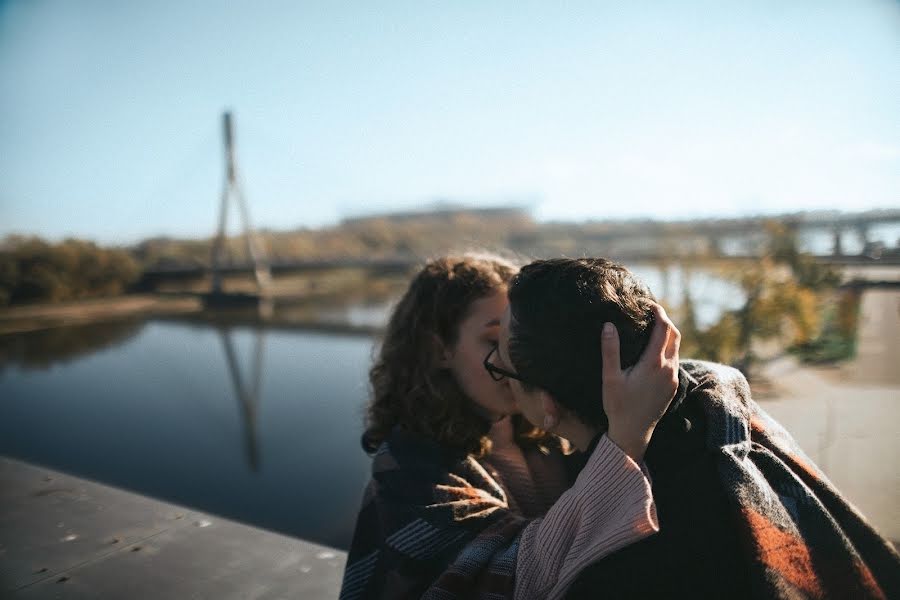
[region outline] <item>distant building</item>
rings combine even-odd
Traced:
[[[497,220],[532,221],[529,211],[522,207],[492,207],[482,208],[454,206],[417,210],[375,214],[346,218],[341,221],[341,225],[348,225],[353,226],[364,225],[378,221],[387,221],[393,223],[400,223],[423,220],[441,220],[449,222],[454,222],[461,218],[474,217],[485,219]]]

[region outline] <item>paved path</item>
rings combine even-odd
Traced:
[[[811,459],[818,464],[831,480],[861,511],[880,532],[897,544],[900,540],[900,470],[897,466],[900,455],[900,337],[900,293],[892,290],[870,290],[864,295],[859,333],[858,359],[840,368],[801,368],[791,360],[783,360],[768,366],[767,375],[776,385],[776,399],[759,402],[765,409],[788,429]]]
[[[885,384],[896,388],[900,386],[900,291],[893,289],[871,289],[865,291],[861,300],[859,327],[857,337],[857,354],[855,359],[843,369],[843,373],[848,379],[869,385]]]
[[[16,599],[51,598],[74,599],[118,598],[156,600],[165,598],[218,599],[337,598],[346,554],[332,549],[258,529],[10,459],[0,458],[0,597]]]

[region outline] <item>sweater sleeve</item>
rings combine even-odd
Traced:
[[[515,578],[515,599],[545,598],[550,599],[561,597],[583,569],[590,564],[615,551],[657,532],[659,527],[648,473],[604,435],[571,488],[562,495],[543,518],[532,521],[522,532],[517,556]]]

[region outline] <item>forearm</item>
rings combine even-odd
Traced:
[[[553,598],[561,596],[584,567],[621,548],[653,534],[659,529],[648,476],[641,468],[607,437],[603,436],[572,488],[565,492],[544,517],[529,524],[522,533],[516,564],[515,598]]]

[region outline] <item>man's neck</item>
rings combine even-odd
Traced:
[[[586,451],[596,436],[600,433],[598,429],[583,423],[573,418],[560,423],[556,431],[560,436],[566,439],[577,447],[582,452]]]

